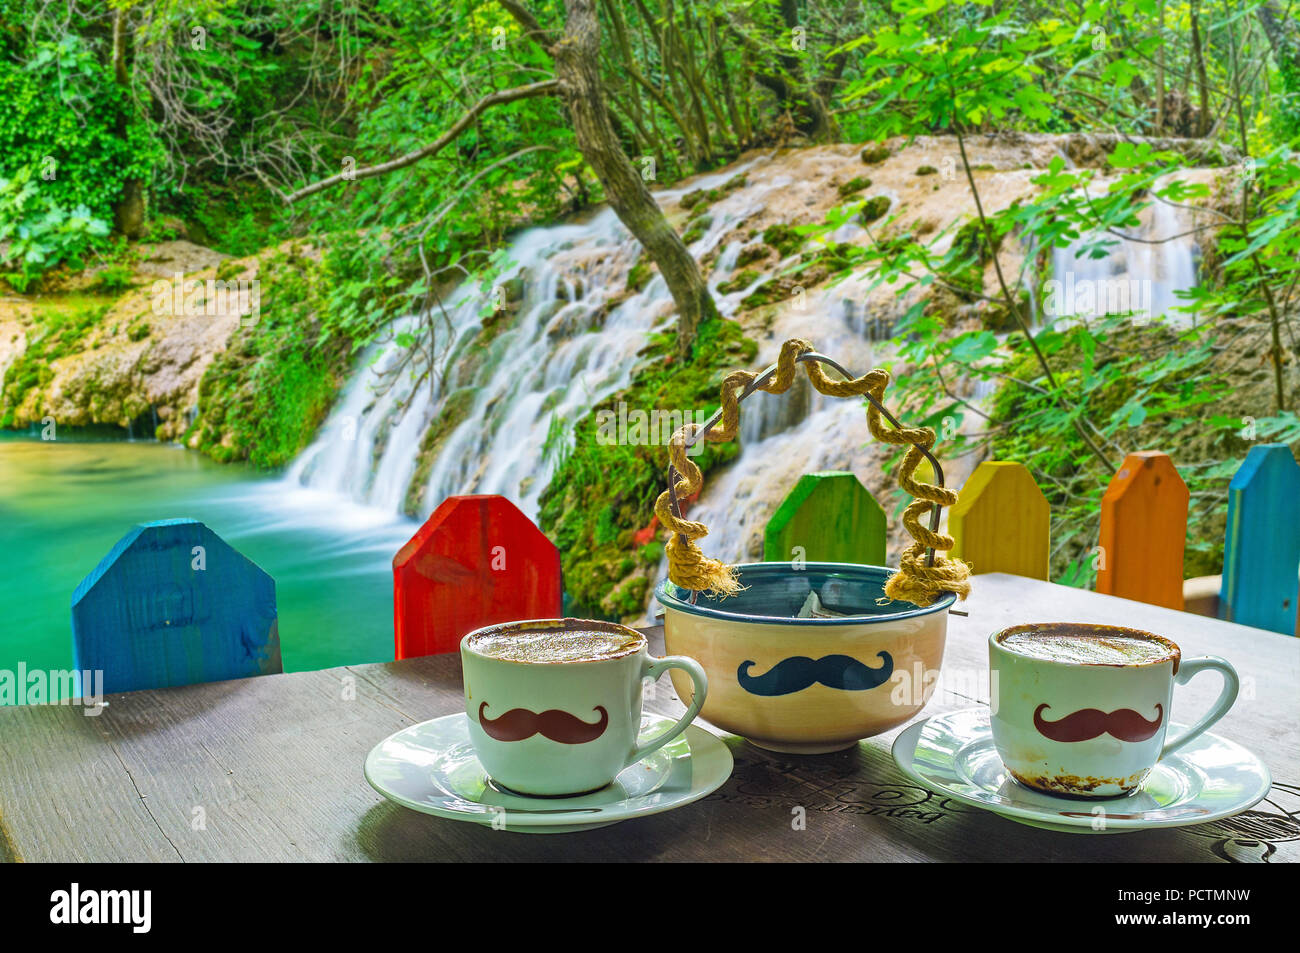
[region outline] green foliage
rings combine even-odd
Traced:
[[[131,287],[134,270],[128,263],[114,263],[103,268],[96,277],[95,289],[103,294],[117,295]]]
[[[1006,376],[995,395],[990,415],[1002,425],[991,433],[990,449],[994,459],[1025,461],[1052,505],[1054,565],[1057,570],[1083,558],[1096,543],[1101,497],[1111,477],[1094,459],[1073,425],[1078,417],[1097,422],[1096,434],[1119,460],[1130,449],[1164,449],[1170,452],[1194,494],[1227,490],[1224,480],[1205,479],[1205,470],[1187,466],[1198,462],[1185,439],[1177,440],[1178,431],[1200,419],[1207,407],[1227,396],[1230,389],[1212,360],[1213,335],[1205,328],[1174,332],[1160,323],[1147,327],[1132,324],[1128,316],[1108,316],[1088,324],[1074,324],[1062,332],[1040,331],[1035,337],[1050,350],[1058,385],[1071,395],[1072,409],[1063,409],[1048,389],[1041,368],[1017,337],[1005,355],[997,355],[984,370]],[[1066,577],[1085,582],[1088,577],[1067,571]],[[1216,449],[1224,455],[1236,449],[1227,444]],[[963,410],[953,407],[952,414],[960,420]]]
[[[1101,496],[1125,452],[1155,448],[1170,451],[1191,491],[1194,502],[1187,556],[1188,575],[1219,571],[1228,481],[1250,444],[1239,436],[1242,418],[1266,404],[1274,375],[1261,370],[1247,376],[1224,374],[1232,359],[1258,353],[1283,373],[1269,336],[1295,307],[1290,289],[1300,253],[1295,207],[1300,168],[1282,152],[1257,163],[1249,200],[1234,205],[1249,217],[1245,225],[1221,227],[1217,244],[1221,282],[1201,285],[1181,307],[1202,319],[1181,330],[1120,314],[1057,324],[1052,290],[1015,301],[1030,329],[1002,338],[985,329],[955,329],[937,294],[911,307],[897,327],[899,376],[895,391],[910,424],[934,427],[949,438],[936,447],[942,457],[987,450],[995,458],[1025,462],[1053,506],[1053,571],[1068,584],[1091,584],[1090,551],[1096,541]],[[938,236],[929,246],[905,235],[872,246],[863,253],[879,284],[894,284],[903,293],[918,287],[956,291],[958,301],[982,297],[982,264],[991,259],[985,228],[995,248],[1012,234],[1022,247],[1065,247],[1102,256],[1117,238],[1139,226],[1139,213],[1153,201],[1180,203],[1209,198],[1207,188],[1171,176],[1182,157],[1142,145],[1122,144],[1111,154],[1108,190],[1089,189],[1095,172],[1067,169],[1059,158],[1035,180],[1036,196],[962,225],[942,251]],[[997,385],[980,437],[963,436],[961,426],[975,408],[953,389],[959,376]],[[1269,430],[1295,440],[1290,410],[1269,417]],[[840,225],[838,211],[815,234],[822,235]],[[834,268],[837,256],[826,254],[821,260]],[[842,265],[862,268],[863,258]]]
[[[94,240],[108,234],[110,228],[104,220],[93,218],[87,206],[81,205],[70,211],[56,204],[50,196],[41,194],[41,190],[31,178],[31,168],[23,167],[10,179],[0,179],[0,246],[6,247],[0,265],[16,266],[17,270],[0,272],[3,277],[21,293],[44,271],[64,261],[75,268],[82,266],[80,256]]]
[[[873,182],[868,176],[857,176],[838,186],[838,192],[841,197],[846,197],[869,188]]]
[[[21,60],[0,51],[0,244],[11,243],[5,259],[28,279],[64,261],[79,268],[81,257],[108,233],[114,206],[128,178],[147,179],[160,150],[144,124],[133,121],[129,91],[117,85],[92,43],[72,31],[57,39],[36,41]]]

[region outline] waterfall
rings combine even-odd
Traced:
[[[1141,212],[1139,226],[1126,232],[1132,237],[1118,239],[1105,256],[1093,259],[1086,254],[1087,236],[1051,253],[1052,278],[1044,284],[1043,313],[1048,320],[1077,316],[1088,317],[1130,312],[1152,318],[1166,318],[1178,326],[1191,323],[1192,315],[1173,310],[1182,304],[1176,293],[1192,289],[1197,284],[1198,247],[1192,234],[1196,224],[1194,212],[1153,197],[1151,204]]]
[[[534,518],[554,464],[556,435],[567,440],[573,425],[595,403],[629,384],[650,331],[666,326],[673,306],[665,281],[657,274],[637,293],[625,294],[628,277],[642,250],[609,208],[582,222],[530,229],[517,236],[503,253],[506,265],[492,290],[468,281],[447,299],[431,336],[415,315],[395,321],[385,342],[373,346],[316,439],[293,463],[284,477],[290,486],[331,493],[384,510],[426,514],[446,496],[463,493],[501,493]],[[697,258],[717,253],[711,284],[726,280],[740,250],[739,242],[718,248],[723,236],[763,209],[766,195],[782,183],[778,180],[733,192],[711,206],[712,221],[689,249]],[[694,181],[692,188],[716,188],[757,161]],[[749,289],[720,297],[720,311],[731,314]],[[437,431],[436,452],[419,473],[422,444]],[[496,296],[507,300],[505,309],[484,322]],[[664,205],[679,199],[685,189],[657,193]],[[424,347],[412,349],[412,337]]]

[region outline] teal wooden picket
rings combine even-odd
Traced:
[[[71,609],[75,669],[79,672],[102,672],[103,691],[111,693],[182,685],[282,672],[274,580],[200,521],[189,519],[169,519],[138,525],[125,535],[74,591]]]
[[[1225,620],[1293,635],[1297,634],[1297,603],[1300,585],[1300,468],[1288,447],[1282,443],[1253,446],[1230,483],[1220,613]]]

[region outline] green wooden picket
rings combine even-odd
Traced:
[[[882,566],[886,558],[886,518],[883,510],[854,474],[847,472],[825,472],[804,475],[779,506],[767,525],[764,538],[764,561],[775,562],[795,560],[855,563]]]

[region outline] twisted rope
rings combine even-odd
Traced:
[[[886,425],[876,407],[868,403],[868,426],[873,437],[885,443],[910,446],[899,472],[899,486],[916,499],[905,508],[902,523],[915,542],[901,556],[899,570],[886,581],[885,596],[924,607],[933,604],[943,593],[952,592],[964,600],[969,592],[969,566],[960,560],[942,555],[955,544],[951,536],[931,531],[921,520],[937,506],[952,506],[959,499],[956,491],[914,479],[915,470],[937,438],[932,428],[894,428]],[[672,511],[670,491],[663,492],[656,501],[655,514],[671,534],[666,547],[670,580],[682,588],[730,596],[742,589],[731,566],[705,555],[695,541],[709,533],[704,523],[677,517]],[[881,402],[890,378],[888,372],[879,368],[853,380],[831,380],[819,363],[809,362],[803,365],[815,390],[832,397],[869,396]],[[735,438],[739,425],[739,395],[760,376],[755,372],[740,370],[729,373],[721,386],[722,415],[718,425],[703,434],[708,442],[725,442]],[[669,441],[670,457],[679,478],[672,491],[682,500],[700,491],[703,482],[701,470],[687,455],[687,449],[703,425],[692,423],[681,427]],[[799,356],[815,350],[809,342],[793,338],[783,344],[774,377],[757,388],[771,394],[782,394],[795,382]],[[935,550],[933,565],[925,565],[926,550]]]

